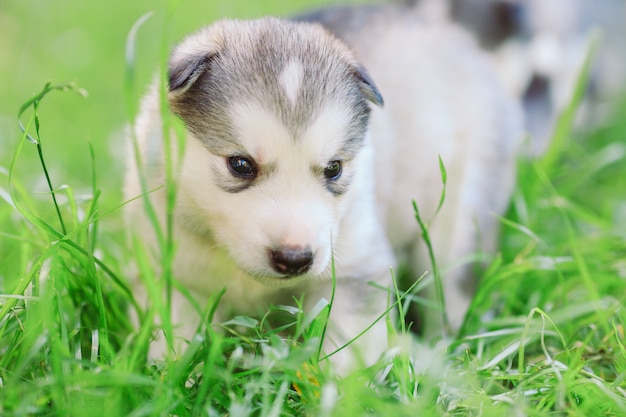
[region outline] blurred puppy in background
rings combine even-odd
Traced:
[[[429,221],[434,250],[444,271],[444,286],[450,320],[454,326],[460,326],[472,293],[470,265],[458,263],[472,253],[494,250],[498,215],[505,210],[514,184],[516,151],[522,135],[519,105],[499,82],[487,58],[464,32],[447,23],[427,23],[400,5],[328,9],[289,21],[271,18],[248,21],[222,20],[192,35],[174,49],[169,62],[169,86],[166,98],[171,112],[185,123],[186,144],[172,140],[177,191],[173,230],[176,246],[173,275],[201,305],[223,288],[227,290],[219,305],[217,321],[236,314],[260,315],[272,304],[289,304],[304,294],[307,307],[332,294],[332,275],[336,276],[336,290],[325,349],[328,353],[345,344],[377,320],[388,309],[388,293],[380,289],[392,287],[390,269],[405,264],[413,281],[431,268],[411,202],[415,200],[425,221]],[[139,143],[140,170],[130,159],[126,181],[126,195],[129,199],[164,184],[166,168],[159,93],[156,84],[145,98],[133,132]],[[347,349],[334,356],[340,369],[351,365],[358,356],[369,365],[387,349],[387,329],[382,319]],[[183,339],[190,339],[200,319],[184,296],[174,293],[173,319]],[[129,204],[129,222],[146,241],[157,241],[140,200]],[[162,188],[147,195],[164,223],[166,193]],[[440,212],[435,216],[443,186],[439,157],[447,168],[447,198]],[[425,324],[435,331],[443,326],[436,315]],[[146,190],[140,184],[140,175],[146,176]],[[165,345],[156,344],[154,354]]]
[[[408,0],[403,2],[413,7],[420,16],[427,20],[456,22],[466,28],[490,54],[498,74],[510,91],[521,99],[524,107],[525,127],[531,138],[529,150],[530,154],[539,155],[547,146],[558,115],[569,103],[573,95],[579,73],[588,54],[592,32],[599,34],[599,41],[591,65],[591,77],[586,96],[578,115],[578,126],[584,128],[595,128],[604,121],[617,101],[626,90],[626,2],[621,0]]]

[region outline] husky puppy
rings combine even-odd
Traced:
[[[333,273],[337,281],[325,350],[330,353],[364,331],[389,307],[389,294],[380,288],[392,287],[390,270],[402,262],[416,279],[431,269],[411,202],[415,200],[424,219],[431,221],[430,232],[436,255],[444,268],[445,292],[452,323],[460,325],[470,298],[469,266],[460,264],[467,255],[493,248],[497,222],[495,215],[504,212],[512,190],[515,170],[515,154],[520,134],[520,115],[516,101],[503,92],[486,59],[464,33],[448,25],[425,25],[402,8],[389,7],[335,9],[291,21],[272,18],[248,21],[222,20],[186,38],[170,55],[167,100],[171,112],[184,121],[186,140],[183,148],[172,139],[177,188],[173,230],[177,247],[174,263],[174,276],[202,306],[214,294],[226,288],[218,310],[218,320],[237,314],[263,314],[271,303],[291,303],[303,294],[308,307],[331,295]],[[128,199],[142,194],[139,178],[144,174],[149,191],[165,183],[164,147],[159,93],[156,85],[145,98],[134,129],[143,166],[140,173],[133,162],[129,164],[125,190]],[[372,363],[387,347],[387,329],[382,319],[352,345],[366,363]],[[185,298],[175,292],[173,319],[181,327],[180,335],[189,339],[199,319]],[[147,241],[156,239],[140,200],[128,205],[131,223]],[[147,195],[161,219],[165,218],[166,194],[162,188]],[[447,196],[442,210],[434,217],[442,191],[439,156],[447,169]],[[338,358],[340,368],[349,362]]]

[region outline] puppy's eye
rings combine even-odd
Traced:
[[[338,160],[334,160],[329,162],[328,163],[324,169],[324,177],[330,180],[336,180],[341,176],[342,172],[342,162]]]
[[[254,179],[257,175],[255,164],[253,160],[245,157],[239,156],[232,156],[227,159],[227,164],[230,171],[233,176],[246,179]]]

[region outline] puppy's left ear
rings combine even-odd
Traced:
[[[382,107],[384,103],[383,97],[369,75],[363,67],[358,64],[354,69],[353,73],[357,80],[359,88],[364,95],[369,101],[378,106]]]
[[[203,54],[180,57],[176,56],[172,57],[168,65],[169,83],[169,89],[172,94],[177,96],[181,95],[187,91],[203,73],[209,71],[212,63],[216,60],[218,56],[217,52],[211,51]]]

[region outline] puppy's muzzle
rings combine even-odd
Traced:
[[[313,263],[313,254],[310,246],[303,247],[282,247],[270,250],[270,259],[272,267],[277,273],[291,277],[301,275],[307,272],[311,267]]]

